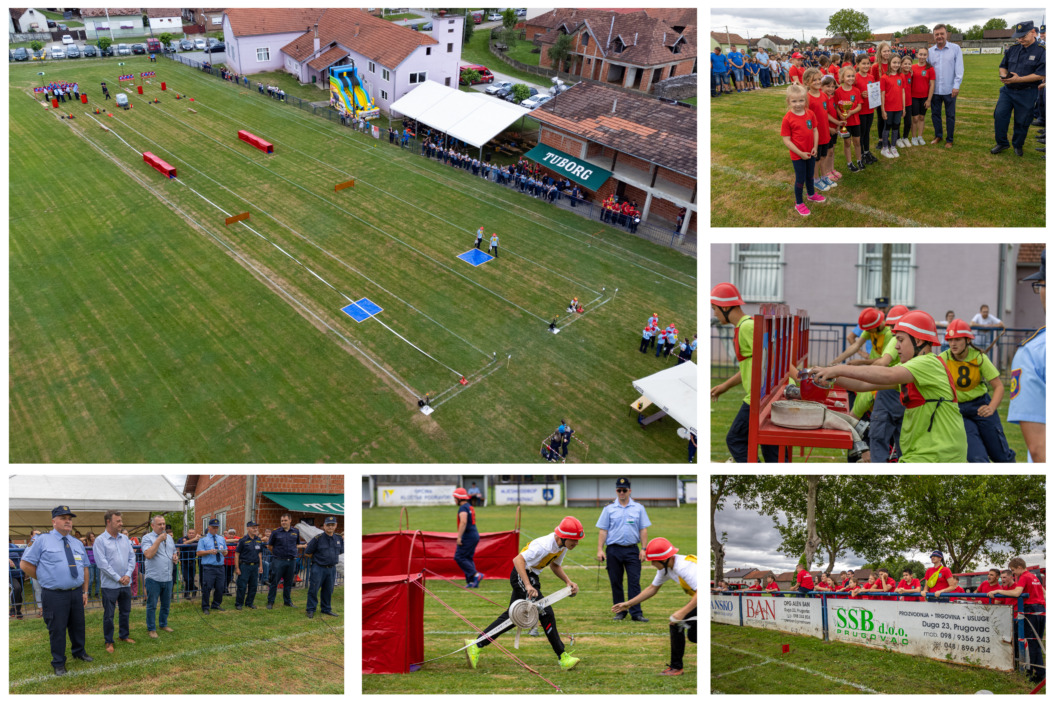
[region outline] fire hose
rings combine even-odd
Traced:
[[[862,436],[868,425],[866,421],[859,421],[849,415],[832,410],[820,402],[802,399],[802,390],[795,386],[789,384],[783,393],[787,399],[774,401],[771,408],[771,421],[778,426],[797,429],[812,429],[823,428],[849,432],[853,439],[853,446],[850,452],[850,456],[858,456],[868,450],[869,446]],[[816,383],[802,380],[802,388]]]

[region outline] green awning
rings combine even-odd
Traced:
[[[524,156],[562,175],[592,191],[597,191],[611,175],[611,172],[588,162],[576,158],[562,151],[546,145],[540,142]]]
[[[305,513],[344,515],[344,494],[339,493],[333,494],[307,493],[273,493],[267,492],[262,495],[289,510]]]

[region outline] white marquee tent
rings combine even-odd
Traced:
[[[427,80],[392,104],[391,111],[399,113],[466,143],[480,148],[519,119],[531,111],[518,105],[477,92],[465,92],[453,89],[431,80]]]
[[[633,381],[633,387],[642,395],[692,433],[697,434],[697,365],[689,361],[679,365],[674,365],[644,378]]]

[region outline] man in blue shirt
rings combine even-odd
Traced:
[[[317,605],[317,592],[319,591],[322,614],[334,617],[340,616],[332,611],[331,599],[337,575],[337,564],[344,550],[342,537],[336,534],[337,522],[336,517],[330,516],[324,520],[324,532],[311,540],[305,548],[305,558],[311,561],[309,589],[306,608],[306,617],[313,619]]]
[[[272,531],[268,544],[272,553],[270,584],[266,608],[272,610],[276,596],[278,583],[282,579],[284,584],[283,595],[283,605],[289,607],[294,607],[291,598],[291,591],[295,578],[295,564],[299,548],[304,548],[305,544],[298,544],[299,536],[297,529],[291,528],[291,515],[285,511],[280,517],[281,527]]]
[[[132,578],[135,566],[135,550],[127,535],[121,533],[123,526],[122,514],[117,511],[107,511],[104,515],[106,531],[97,538],[93,547],[94,557],[101,576],[101,592],[104,611],[103,624],[105,648],[108,653],[114,653],[114,641],[113,636],[115,605],[119,612],[119,639],[129,644],[136,643],[130,636],[129,623],[132,600]]]
[[[760,80],[762,88],[767,88],[771,86],[769,78],[768,64],[769,58],[767,53],[764,48],[759,46],[754,58],[758,66],[758,70],[760,74]]]
[[[235,573],[237,577],[236,610],[242,610],[245,598],[245,607],[252,610],[257,608],[253,604],[258,589],[259,577],[263,569],[262,556],[264,552],[264,544],[258,536],[258,523],[251,521],[246,522],[247,532],[238,542],[236,546],[235,563]]]
[[[209,615],[210,609],[222,612],[226,610],[221,606],[225,578],[224,565],[224,558],[227,554],[227,546],[224,538],[218,534],[220,523],[215,517],[208,522],[208,533],[199,540],[197,547],[196,556],[200,558],[202,574],[200,583],[202,591],[201,609],[204,614]],[[211,591],[214,597],[211,603]]]
[[[711,64],[711,97],[722,95],[728,65],[726,57],[722,54],[720,45],[713,48],[713,52],[710,56]]]
[[[614,604],[624,602],[623,573],[628,577],[628,600],[640,594],[641,563],[645,558],[644,548],[647,544],[647,529],[651,524],[644,507],[631,499],[631,483],[627,477],[620,477],[616,483],[617,499],[603,508],[596,527],[600,530],[597,551],[597,561],[606,563]],[[642,608],[638,604],[631,607],[632,621],[649,622],[642,612]],[[626,610],[614,615],[613,620],[622,620],[629,614]]]
[[[12,542],[9,536],[9,576],[11,585],[12,599],[9,615],[19,620],[23,619],[22,609],[23,597],[23,573],[16,562],[20,562],[22,553],[19,547]]]
[[[931,100],[931,115],[935,136],[930,145],[942,142],[941,111],[944,104],[946,125],[945,148],[951,148],[953,144],[955,125],[955,103],[962,82],[964,70],[961,47],[947,42],[948,34],[945,24],[937,24],[933,31],[935,45],[928,48],[928,62],[935,70],[936,77],[934,94]]]
[[[196,556],[196,551],[198,540],[197,530],[188,527],[186,535],[179,539],[180,549],[180,567],[182,576],[183,594],[184,599],[194,597],[197,592],[195,584],[196,567],[198,563]]]
[[[168,619],[173,589],[173,570],[179,562],[179,555],[172,537],[166,530],[165,520],[162,515],[157,515],[152,518],[152,531],[142,537],[140,543],[144,559],[145,584],[147,593],[146,620],[149,638],[158,639],[155,620],[156,604],[160,601],[161,607],[158,619],[158,627],[165,632],[174,632],[168,625]]]
[[[743,70],[745,63],[743,55],[733,47],[729,47],[729,52],[727,56],[729,63],[729,70],[736,84],[736,92],[743,92]]]
[[[1015,353],[1011,363],[1012,377],[1007,422],[1018,423],[1027,446],[1028,461],[1043,464],[1046,460],[1046,410],[1045,406],[1046,360],[1045,327],[1042,327],[1022,343]],[[1042,251],[1040,270],[1021,281],[1032,281],[1033,289],[1039,296],[1044,309],[1046,296],[1045,288],[1046,278],[1045,265],[1046,251]]]
[[[1033,117],[1033,109],[1038,97],[1038,88],[1045,78],[1045,50],[1036,40],[1036,29],[1032,20],[1016,24],[1012,38],[1017,42],[1008,48],[999,66],[999,74],[1003,83],[994,112],[994,129],[996,144],[990,151],[995,155],[1013,145],[1016,156],[1022,156],[1024,143]],[[1011,143],[1007,140],[1007,130],[1014,111],[1014,125]]]
[[[66,636],[69,632],[72,653],[75,658],[87,662],[94,661],[85,650],[85,632],[84,611],[88,598],[88,583],[87,556],[83,544],[71,534],[75,516],[67,505],[52,509],[52,531],[38,536],[31,546],[26,549],[20,562],[21,571],[41,585],[43,615],[49,634],[53,668],[57,677],[66,674]]]

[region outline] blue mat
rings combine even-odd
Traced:
[[[476,267],[495,258],[494,257],[476,248],[458,255],[458,258]]]
[[[359,323],[383,311],[383,309],[367,298],[363,298],[360,300],[344,307],[340,310],[349,316]]]
[[[374,316],[383,311],[383,309],[367,298],[363,298],[355,303],[370,316]]]

